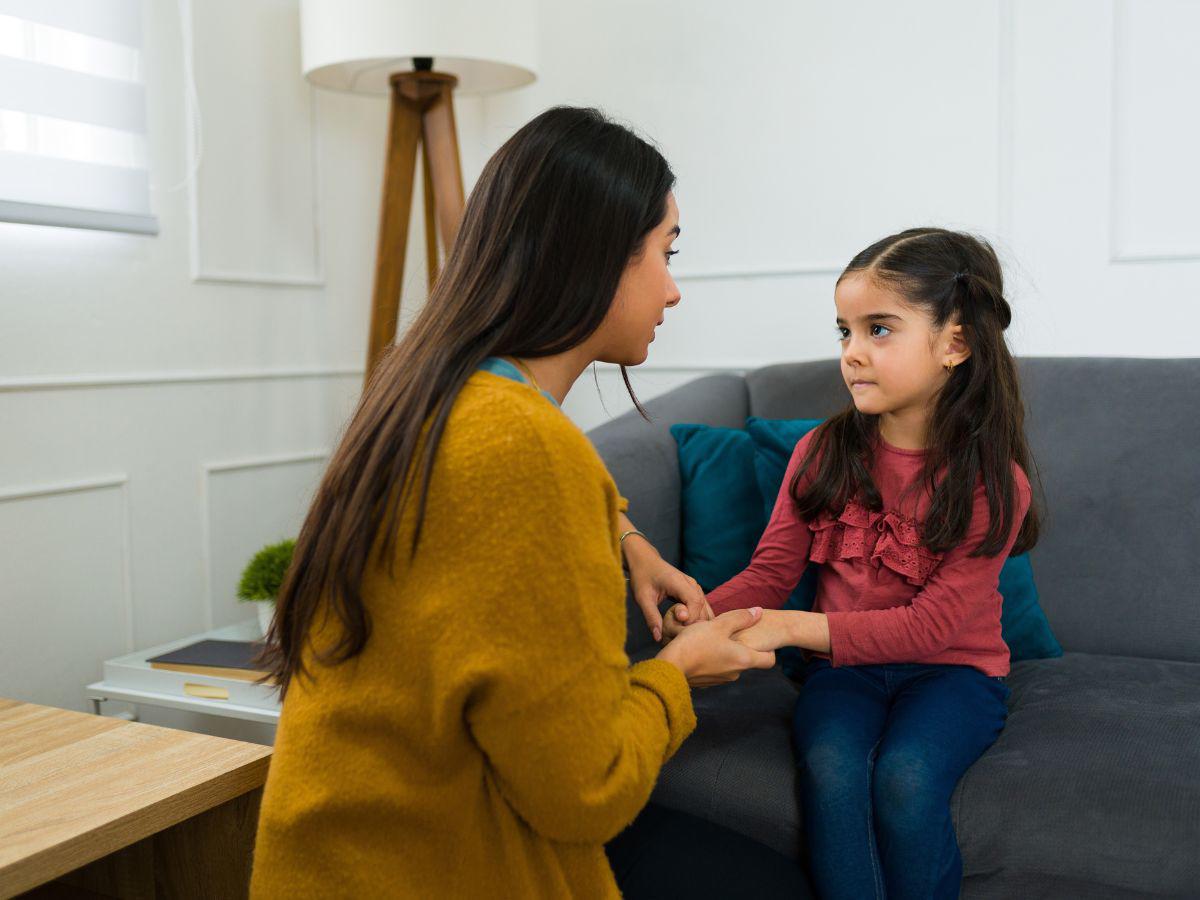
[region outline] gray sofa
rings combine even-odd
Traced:
[[[1200,359],[1029,358],[1020,362],[1028,413],[1028,431],[1045,490],[1046,514],[1042,540],[1031,555],[1043,607],[1066,654],[1060,659],[1019,662],[1012,667],[1008,725],[999,740],[967,773],[953,797],[953,810],[964,861],[963,896],[973,898],[1200,897]],[[747,674],[736,684],[695,692],[699,728],[663,771],[655,796],[657,802],[717,821],[798,858],[804,847],[789,730],[796,687],[777,670]],[[770,418],[824,417],[842,408],[848,398],[835,361],[772,366],[741,376],[722,374],[701,378],[646,404],[654,423],[627,414],[589,433],[630,505],[630,516],[671,562],[680,561],[680,482],[671,424],[685,421],[740,428],[749,414]],[[656,652],[636,607],[629,605],[629,653],[635,660]]]

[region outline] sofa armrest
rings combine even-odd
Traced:
[[[680,482],[676,446],[667,428],[651,425],[638,418],[627,421],[623,418],[607,424],[589,434],[621,492],[629,501],[628,516],[647,536],[662,556],[674,565],[678,565],[680,556]],[[654,646],[653,638],[638,607],[627,593],[626,604],[627,626],[626,652],[636,659],[645,658]]]
[[[628,516],[647,536],[665,559],[678,566],[680,555],[680,479],[676,444],[667,426],[644,422],[638,417],[624,416],[590,432],[589,436],[617,485],[621,494],[629,500]]]

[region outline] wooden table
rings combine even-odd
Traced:
[[[259,803],[271,753],[270,747],[19,702],[0,698],[0,899],[34,890],[31,897],[234,898],[247,895]]]

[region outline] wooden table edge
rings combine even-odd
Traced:
[[[106,823],[95,829],[81,833],[0,868],[0,900],[17,895],[68,873],[181,822],[208,811],[263,786],[271,757],[271,749],[264,746],[264,755],[229,770],[216,779],[200,783]],[[204,797],[199,808],[181,801],[193,800]],[[182,807],[186,807],[186,814],[179,814]]]

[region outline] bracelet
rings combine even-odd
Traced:
[[[633,529],[621,533],[619,537],[619,546],[623,547],[623,543],[626,538],[632,535],[636,535],[641,537],[649,543],[649,540],[645,534],[639,530]]]
[[[649,543],[649,540],[644,533],[636,529],[632,529],[624,532],[620,534],[618,543],[620,552],[622,569],[628,573],[629,567],[628,560],[623,551],[624,540],[631,535],[636,535],[640,536]]]

